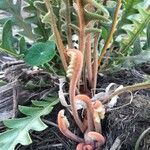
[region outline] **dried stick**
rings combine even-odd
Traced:
[[[125,92],[130,91],[132,92],[135,91],[143,89],[147,89],[150,88],[150,82],[146,82],[142,83],[138,83],[130,86],[127,86],[121,89],[116,91],[111,94],[105,99],[103,100],[103,104],[106,103],[112,98],[117,95],[119,95]]]

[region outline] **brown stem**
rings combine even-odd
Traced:
[[[66,51],[60,35],[57,27],[56,22],[53,11],[53,9],[49,0],[45,0],[45,3],[48,11],[51,18],[51,23],[52,21],[51,26],[51,27],[55,36],[56,44],[58,49],[59,55],[60,53],[60,58],[62,62],[64,69],[67,70],[67,64],[65,55]]]
[[[89,85],[90,89],[92,86],[92,65],[91,60],[92,62],[91,55],[91,37],[90,32],[87,36],[85,46],[85,59],[86,61],[87,73]]]
[[[85,45],[85,33],[84,29],[85,25],[84,14],[84,9],[82,5],[82,0],[77,0],[77,8],[78,6],[77,10],[79,19],[79,48],[82,53],[84,53]]]
[[[97,55],[98,43],[100,34],[96,34],[94,38],[94,48],[93,61],[94,59],[93,68],[93,81],[92,88],[94,89],[94,93],[92,94],[95,94],[96,85],[97,83],[97,79],[98,65],[98,53]]]
[[[93,147],[91,145],[83,143],[79,143],[76,148],[76,150],[93,150]]]
[[[58,120],[58,126],[61,132],[68,138],[77,142],[84,142],[84,140],[77,136],[68,129],[69,125],[69,123],[67,119],[64,115],[64,110],[60,110],[58,114],[57,122]]]
[[[116,91],[111,94],[109,94],[111,95],[107,97],[103,102],[105,104],[106,103],[112,98],[117,95],[119,95],[125,92],[130,91],[132,92],[135,91],[143,89],[147,89],[150,88],[150,82],[146,82],[142,83],[138,83],[130,86],[127,86],[121,89]]]
[[[86,131],[85,130],[84,126],[80,119],[79,118],[75,103],[75,94],[78,81],[80,79],[83,63],[83,54],[81,53],[82,52],[75,49],[69,49],[67,54],[70,55],[69,53],[73,53],[71,54],[75,56],[72,57],[75,57],[75,62],[72,62],[71,70],[72,68],[73,70],[73,71],[70,81],[69,89],[69,93],[71,108],[73,116],[77,124],[82,132]]]
[[[96,132],[101,133],[102,132],[101,127],[101,119],[104,119],[105,111],[105,109],[101,102],[98,100],[96,100],[93,104],[93,110],[94,108],[93,117],[95,129]]]
[[[117,25],[117,21],[120,8],[122,4],[122,0],[118,0],[118,2],[115,12],[114,18],[112,23],[111,30],[109,34],[103,49],[102,48],[102,52],[98,61],[99,66],[100,66],[103,58],[109,45],[109,44],[112,40],[116,25]]]
[[[101,134],[97,132],[92,131],[85,134],[85,143],[91,143],[91,145],[94,145],[95,148],[95,145],[100,147],[101,146],[105,143],[105,139]]]
[[[70,13],[71,15],[70,10],[70,0],[65,0],[66,6],[66,19],[67,31],[67,35],[68,47],[71,48],[72,48],[72,35],[71,28],[70,23],[71,25],[71,20]]]
[[[87,123],[88,127],[86,131],[93,131],[94,127],[93,120],[93,111],[94,111],[92,106],[92,102],[90,98],[88,96],[84,95],[77,95],[75,98],[76,102],[78,100],[83,101],[86,105],[87,109],[86,107],[87,115]]]

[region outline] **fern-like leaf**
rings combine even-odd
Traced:
[[[21,112],[27,116],[27,117],[20,118],[16,119],[11,119],[4,121],[4,125],[9,128],[4,132],[0,134],[0,150],[14,150],[16,145],[19,144],[24,145],[28,145],[32,143],[29,133],[32,130],[37,131],[41,131],[47,128],[47,125],[43,123],[43,122],[40,117],[48,114],[52,111],[54,104],[55,106],[58,102],[58,100],[51,98],[48,100],[36,101],[32,101],[33,105],[33,107],[19,106],[19,108],[20,112]]]
[[[22,1],[18,0],[17,1],[15,5],[12,0],[0,0],[0,10],[6,11],[10,16],[7,15],[5,18],[0,19],[0,24],[4,24],[3,23],[7,21],[5,20],[11,20],[13,23],[14,24],[18,26],[22,29],[24,30],[22,31],[21,31],[18,33],[24,35],[22,36],[27,36],[29,39],[34,40],[35,40],[35,36],[33,32],[32,34],[32,29],[31,24],[25,22],[22,16],[21,11],[21,6],[22,8],[21,2]]]
[[[116,29],[120,29],[123,25],[130,23],[132,22],[126,18],[130,17],[128,16],[138,13],[137,9],[134,8],[134,6],[144,1],[142,0],[126,0],[124,3],[124,8],[123,13],[121,19],[118,24],[118,28]]]
[[[132,53],[132,49],[131,47],[137,39],[143,32],[143,31],[146,27],[150,21],[150,12],[147,8],[146,10],[140,5],[136,5],[138,6],[135,6],[139,12],[139,14],[130,15],[128,18],[131,22],[132,20],[132,24],[127,24],[122,27],[126,32],[124,35],[119,35],[116,39],[120,44],[121,42],[121,45],[120,52],[125,55],[128,55]]]
[[[41,22],[41,17],[42,13],[41,10],[45,9],[46,12],[46,7],[43,6],[45,6],[43,2],[34,0],[30,1],[28,0],[24,0],[26,1],[26,5],[23,8],[24,11],[31,14],[29,15],[31,16],[27,16],[25,19],[25,23],[26,22],[30,24],[33,24],[33,29],[35,36],[36,34],[36,39],[39,41],[47,41],[49,36],[50,36],[50,31],[52,30],[45,28],[45,24]],[[37,4],[41,3],[40,4],[40,5]]]

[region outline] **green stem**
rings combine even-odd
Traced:
[[[127,86],[121,89],[114,92],[107,97],[103,102],[103,103],[107,103],[110,99],[117,95],[119,95],[125,92],[130,91],[132,92],[135,91],[143,89],[147,89],[150,88],[150,81],[148,81],[143,83],[139,83],[129,86]]]

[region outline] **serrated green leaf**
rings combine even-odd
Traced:
[[[44,3],[44,2],[39,1],[35,1],[34,4],[35,7],[41,12],[45,13],[46,7]]]
[[[17,144],[28,145],[32,143],[31,137],[30,137],[29,133],[31,130],[40,131],[41,131],[47,128],[47,125],[43,123],[40,117],[49,113],[52,111],[54,103],[50,101],[43,101],[44,103],[43,105],[41,100],[41,102],[40,107],[37,107],[36,106],[34,110],[33,107],[29,108],[21,107],[21,109],[25,111],[25,113],[25,114],[29,114],[29,116],[23,118],[8,120],[7,119],[4,123],[9,129],[6,131],[2,133],[0,133],[0,150],[14,150]],[[37,110],[39,112],[37,113],[36,113],[33,111]],[[26,112],[27,110],[30,111],[30,113],[28,113]],[[31,113],[31,110],[32,110],[33,113]],[[47,102],[47,106],[46,104],[45,102]],[[36,101],[35,104],[37,103]],[[40,108],[38,109],[36,108]],[[34,103],[33,104],[34,106]]]
[[[48,62],[54,57],[56,53],[55,48],[55,43],[51,41],[44,43],[40,42],[35,44],[30,48],[29,47],[28,51],[25,56],[25,59],[24,59],[26,63],[31,65],[32,66],[39,66],[44,64]]]
[[[129,51],[129,49],[132,50],[131,47],[140,35],[143,34],[143,31],[146,27],[150,21],[150,12],[145,10],[140,6],[142,5],[139,5],[135,6],[136,10],[139,11],[137,15],[136,13],[136,16],[139,16],[135,18],[135,14],[132,14],[132,15],[128,17],[131,21],[132,19],[132,24],[130,23],[131,24],[126,24],[121,28],[124,29],[126,32],[127,38],[122,38],[120,41],[120,46],[121,46],[120,50],[122,54],[127,56],[129,54],[134,53],[131,51]],[[118,39],[117,37],[116,39]]]
[[[43,123],[41,119],[39,118],[35,120],[34,125],[31,129],[37,131],[41,131],[46,129],[47,127],[47,125]],[[53,109],[51,108],[49,111],[51,111]],[[47,114],[48,114],[48,113],[47,112]]]
[[[119,29],[125,24],[132,23],[128,20],[128,16],[129,16],[133,14],[136,14],[138,12],[137,9],[134,8],[134,6],[135,6],[139,3],[143,2],[143,0],[126,0],[124,4],[124,8],[125,6],[123,13],[123,14],[120,21],[119,21],[118,25],[118,29]]]
[[[50,12],[49,12],[43,17],[42,22],[46,24],[51,24]]]
[[[6,120],[3,122],[5,126],[7,126],[9,128],[15,128],[13,129],[18,128],[22,128],[20,127],[24,126],[25,122],[26,122],[30,121],[30,117],[24,117],[24,118],[10,119]]]
[[[8,130],[4,132],[0,133],[0,144],[4,143],[3,144],[5,143],[5,144],[6,146],[7,144],[6,143],[8,143],[11,141],[13,141],[13,138],[14,140],[17,135],[17,131],[16,133],[17,129],[12,129],[14,130]],[[10,135],[11,135],[11,136],[10,137]],[[9,137],[9,138],[8,139],[8,137]]]
[[[32,116],[34,113],[34,115],[38,114],[41,110],[43,108],[35,107],[31,107],[23,106],[19,106],[19,111],[24,114],[27,115]]]
[[[40,106],[44,107],[48,105],[50,103],[47,101],[42,101],[44,100],[40,101],[32,101],[32,102],[35,106],[42,107]]]

